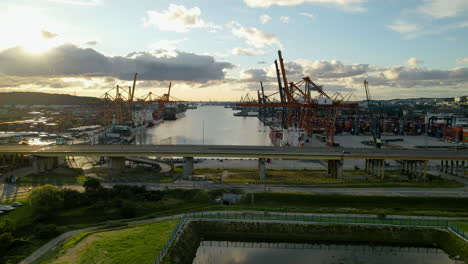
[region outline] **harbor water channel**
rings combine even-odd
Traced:
[[[320,264],[362,264],[366,263],[391,264],[397,263],[426,264],[447,264],[462,263],[452,259],[441,249],[435,248],[413,247],[381,246],[361,245],[339,244],[307,244],[285,243],[245,242],[221,241],[202,241],[197,251],[193,264],[230,264],[234,263],[251,264],[278,264],[282,263],[295,264],[309,263]]]
[[[190,109],[186,111],[185,116],[179,118],[173,121],[166,121],[145,130],[136,136],[136,144],[194,144],[217,145],[247,145],[272,146],[268,134],[270,129],[255,117],[237,117],[233,115],[236,111],[222,106],[200,106],[196,109]]]

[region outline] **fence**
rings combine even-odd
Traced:
[[[442,228],[447,229],[458,235],[468,241],[468,234],[466,234],[464,230],[447,220],[432,219],[412,218],[402,218],[370,217],[348,216],[336,216],[282,213],[270,213],[266,212],[261,214],[252,213],[234,212],[224,211],[226,212],[207,212],[187,213],[183,215],[182,219],[161,251],[153,264],[159,264],[178,233],[188,219],[209,219],[232,220],[274,221],[291,221],[315,223],[336,224],[355,224],[378,225],[383,225],[404,226]]]
[[[187,218],[183,217],[179,222],[166,243],[165,244],[158,255],[154,262],[154,264],[159,264],[163,258],[165,254],[166,254],[168,249],[176,237],[179,232],[183,227],[185,223],[187,220]]]

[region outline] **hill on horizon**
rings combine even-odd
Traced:
[[[75,96],[67,94],[55,94],[35,92],[8,92],[4,93],[0,93],[0,105],[79,105],[86,104],[92,102],[99,102],[101,99],[95,97],[91,97]]]

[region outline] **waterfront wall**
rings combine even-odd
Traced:
[[[278,241],[296,243],[356,243],[398,245],[404,246],[439,247],[452,256],[460,256],[461,259],[468,260],[468,243],[446,230],[433,228],[389,226],[350,225],[332,224],[307,224],[297,223],[226,221],[200,220],[191,220],[180,235],[176,242],[169,250],[162,263],[170,263],[179,264],[192,263],[201,240],[216,240],[270,242]]]

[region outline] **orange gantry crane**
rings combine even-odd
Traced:
[[[172,84],[171,82],[169,83],[168,92],[159,97],[151,92],[150,92],[141,99],[137,99],[135,95],[136,88],[136,84],[138,73],[135,73],[132,86],[127,88],[117,85],[105,93],[102,97],[102,102],[98,103],[103,105],[102,110],[102,114],[98,116],[101,122],[97,122],[107,126],[112,123],[119,124],[134,124],[134,118],[133,113],[135,109],[135,105],[150,107],[149,105],[158,104],[158,110],[153,113],[153,118],[156,120],[162,117],[166,104],[173,103],[185,102],[185,101],[174,98],[170,96]]]
[[[260,100],[256,103],[242,103],[237,106],[250,107],[258,106],[256,107],[281,108],[277,112],[277,119],[281,120],[279,125],[272,127],[272,133],[277,135],[269,136],[273,138],[281,138],[278,145],[289,146],[302,146],[305,135],[311,136],[313,133],[323,134],[328,145],[335,146],[334,137],[336,119],[340,110],[346,108],[354,108],[359,105],[355,103],[350,103],[343,99],[339,100],[337,95],[333,98],[328,95],[320,86],[315,84],[309,77],[305,77],[301,80],[297,82],[288,82],[285,69],[284,62],[281,51],[278,51],[279,61],[279,68],[276,60],[275,62],[280,99],[280,102],[274,102],[268,103],[264,100]],[[287,142],[292,133],[296,133],[295,138],[300,141],[298,144]],[[312,90],[318,93],[317,97],[312,97]]]

